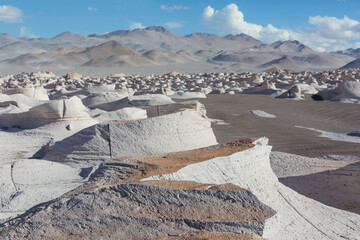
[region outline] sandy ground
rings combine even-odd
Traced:
[[[183,240],[216,240],[220,239],[225,240],[258,240],[265,239],[255,235],[244,235],[229,233],[215,233],[203,232],[201,233],[188,233],[174,234],[162,236],[157,236],[153,238],[150,235],[149,239],[157,239],[155,240],[163,239],[172,240],[170,239]]]
[[[360,214],[360,161],[335,170],[331,170],[302,176],[298,176],[283,178],[279,179],[281,183],[306,196],[330,206]]]
[[[359,130],[360,126],[360,106],[356,104],[329,102],[317,102],[309,99],[303,101],[279,99],[275,99],[270,96],[238,94],[239,95],[208,95],[206,99],[198,100],[205,105],[207,112],[208,118],[220,119],[224,120],[229,125],[219,125],[213,124],[213,129],[218,141],[222,143],[233,141],[244,138],[265,136],[269,138],[274,151],[284,152],[312,157],[328,155],[331,154],[360,156],[360,148],[359,144],[346,142],[334,141],[330,139],[318,137],[319,133],[315,131],[293,127],[296,126],[301,126],[339,133],[346,133]],[[252,109],[258,109],[277,116],[276,118],[263,118],[250,113]]]
[[[311,100],[299,101],[294,100],[274,99],[270,96],[258,95],[208,95],[206,99],[199,100],[206,106],[207,114],[210,118],[222,119],[230,125],[222,125],[212,124],[217,139],[220,143],[246,137],[256,137],[265,136],[269,138],[274,151],[284,152],[311,157],[315,157],[333,154],[340,155],[349,155],[360,156],[360,144],[347,142],[336,141],[326,138],[319,137],[317,132],[293,126],[297,125],[309,127],[331,132],[344,133],[359,130],[360,126],[360,106],[356,104],[351,104],[331,102],[316,102]],[[360,163],[349,162],[347,166],[340,164],[338,168],[314,173],[304,173],[297,176],[278,176],[283,184],[306,196],[330,206],[360,214]],[[253,109],[258,109],[277,116],[276,118],[263,118],[249,113]],[[315,167],[307,164],[308,170]],[[325,165],[329,168],[330,161]]]

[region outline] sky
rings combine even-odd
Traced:
[[[206,0],[184,0],[180,1],[158,0],[23,0],[0,0],[0,32],[9,34],[16,37],[41,37],[50,38],[66,31],[82,35],[87,35],[95,33],[100,34],[118,30],[141,28],[148,26],[162,26],[175,33],[184,35],[196,32],[203,32],[212,33],[222,36],[229,34],[235,34],[245,33],[266,43],[270,43],[280,40],[298,40],[318,51],[332,51],[349,48],[360,48],[360,0],[303,0],[299,1],[289,0]]]

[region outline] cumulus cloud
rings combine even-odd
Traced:
[[[25,27],[22,27],[18,30],[20,30],[20,35],[21,37],[32,38],[37,38],[38,36],[32,33]]]
[[[133,22],[129,27],[130,30],[139,29],[145,28],[145,26],[143,26],[141,22]]]
[[[88,10],[91,11],[97,11],[98,9],[94,7],[90,6],[88,6]]]
[[[231,34],[244,33],[258,38],[260,31],[264,28],[260,25],[246,22],[244,19],[244,16],[242,12],[238,10],[237,4],[229,4],[222,10],[215,10],[210,6],[206,7],[203,12],[203,18],[204,22],[208,27],[218,29],[225,34]]]
[[[22,11],[18,8],[14,7],[10,5],[0,5],[0,22],[11,23],[15,23],[22,22]]]
[[[309,17],[308,22],[316,27],[316,31],[326,38],[339,39],[360,39],[360,22],[356,20],[349,19],[346,15],[343,19],[339,19],[335,17],[320,16]]]
[[[172,29],[180,28],[184,25],[182,23],[176,22],[167,22],[164,24],[167,28]]]
[[[308,21],[312,28],[299,28],[295,30],[275,27],[271,24],[264,26],[254,23],[247,22],[242,11],[239,10],[237,4],[230,4],[221,10],[216,10],[209,6],[204,9],[202,16],[204,24],[213,29],[217,30],[222,34],[238,34],[243,33],[249,35],[262,41],[268,43],[274,42],[280,40],[298,40],[319,51],[332,51],[342,49],[349,47],[355,47],[360,44],[354,40],[360,40],[360,22],[356,20],[351,19],[346,16],[342,19],[334,17],[323,16],[313,16],[309,17]]]
[[[176,5],[169,6],[163,5],[162,6],[161,4],[160,9],[165,11],[180,10],[189,10],[190,8],[186,6]]]

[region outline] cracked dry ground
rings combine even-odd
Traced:
[[[148,156],[124,157],[103,162],[96,171],[85,184],[70,192],[52,201],[36,206],[21,216],[4,224],[0,225],[0,239],[7,239],[163,239],[260,239],[264,228],[265,220],[275,214],[271,208],[261,203],[251,192],[231,184],[218,185],[184,181],[139,181],[142,179],[154,175],[172,173],[190,164],[208,160],[215,157],[226,156],[252,147],[253,138],[190,151],[167,154]]]

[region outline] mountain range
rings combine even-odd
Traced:
[[[62,33],[52,38],[16,38],[8,34],[0,34],[0,73],[14,73],[20,71],[29,71],[46,70],[56,72],[76,71],[83,72],[112,72],[155,73],[173,70],[185,72],[198,71],[233,71],[237,72],[248,71],[263,71],[270,68],[289,69],[296,71],[309,70],[324,70],[341,68],[360,57],[360,49],[349,49],[341,51],[328,53],[318,52],[298,41],[278,41],[271,44],[266,44],[246,34],[232,35],[221,37],[214,34],[204,33],[194,33],[184,36],[173,33],[160,26],[152,26],[143,29],[127,30],[120,30],[99,35],[93,34],[86,36],[79,35],[68,32]]]

